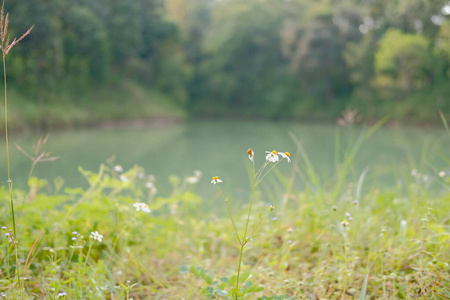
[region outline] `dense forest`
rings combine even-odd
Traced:
[[[33,31],[7,58],[8,82],[13,93],[34,104],[56,105],[63,98],[75,105],[84,101],[84,95],[95,92],[100,86],[116,90],[125,81],[166,96],[163,101],[172,101],[193,115],[256,116],[275,118],[335,118],[345,109],[357,109],[367,120],[389,114],[394,120],[431,121],[438,118],[437,110],[450,112],[450,2],[439,0],[244,0],[150,0],[128,1],[118,0],[74,1],[52,0],[5,1],[5,9],[10,15],[10,33],[15,37],[35,24]],[[127,106],[131,94],[120,103]],[[99,99],[107,104],[109,99]]]

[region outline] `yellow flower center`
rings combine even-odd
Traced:
[[[217,181],[218,180],[218,176],[216,176],[212,178],[214,179],[212,180]]]
[[[275,155],[277,155],[277,151],[275,150],[274,150],[271,152]]]
[[[290,157],[290,153],[289,152],[285,152],[285,155],[289,157]]]
[[[252,150],[250,147],[247,151],[248,155],[252,156],[253,151]]]

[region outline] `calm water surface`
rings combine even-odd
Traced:
[[[127,169],[137,164],[143,167],[148,174],[154,174],[157,178],[156,184],[161,195],[166,195],[170,192],[169,175],[185,176],[191,175],[194,170],[201,170],[204,175],[196,189],[203,197],[205,201],[217,200],[217,196],[210,182],[212,176],[220,176],[224,182],[223,189],[236,197],[240,201],[246,201],[249,181],[248,170],[249,163],[246,153],[247,148],[252,147],[256,153],[256,161],[257,165],[263,162],[265,150],[289,151],[292,155],[293,164],[284,163],[279,170],[288,175],[295,162],[301,171],[304,167],[289,132],[298,137],[309,156],[318,173],[326,180],[332,181],[336,170],[336,133],[338,132],[342,152],[346,145],[353,144],[358,135],[368,128],[337,128],[333,125],[316,125],[266,122],[206,121],[194,122],[161,128],[87,129],[71,131],[52,131],[45,149],[61,157],[58,161],[39,164],[33,175],[51,180],[58,176],[64,177],[67,187],[87,186],[86,181],[77,170],[79,166],[89,170],[98,170],[99,165],[111,156],[115,156],[115,162]],[[354,176],[358,176],[368,166],[367,185],[379,185],[385,187],[393,187],[414,168],[436,175],[439,171],[450,167],[444,156],[450,157],[450,139],[443,129],[412,129],[382,128],[363,144],[357,156],[353,171]],[[15,142],[31,153],[32,146],[41,135],[40,134],[10,134],[12,177],[16,187],[24,187],[30,166],[30,161],[14,147]],[[6,182],[6,164],[3,141],[0,162],[2,185]]]

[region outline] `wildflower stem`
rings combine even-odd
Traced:
[[[253,180],[253,188],[250,202],[248,214],[246,222],[246,225],[243,237],[243,243],[241,243],[240,259],[239,260],[237,278],[236,285],[238,291],[239,289],[239,283],[240,271],[244,247],[245,246],[247,242],[247,238],[246,236],[248,228],[251,211],[255,192],[257,186],[256,181],[256,175],[255,173]],[[261,173],[263,168],[261,168]],[[237,300],[237,295],[236,298]]]
[[[75,247],[74,245],[71,249],[71,253],[69,257],[65,271],[63,275],[63,280],[66,272],[67,273],[69,269],[71,262],[74,252]]]
[[[254,229],[249,236],[250,236],[250,237],[254,235],[257,230],[265,218],[267,218],[268,214],[266,215],[260,219],[260,221]]]
[[[258,178],[261,174],[267,165],[268,165],[269,161],[267,159],[262,166],[260,168],[254,175],[255,178]]]
[[[83,271],[86,269],[87,263],[90,253],[93,243],[93,241],[91,241],[89,245],[88,251],[86,257],[83,269]]]
[[[242,242],[240,238],[236,227],[235,224],[234,220],[232,216],[231,211],[229,207],[228,200],[229,197],[225,197],[225,196],[221,189],[220,190],[220,186],[218,186],[220,192],[226,203],[230,218],[236,235],[238,239],[240,245],[242,245]]]
[[[240,245],[242,246],[243,243],[242,243],[238,233],[230,210],[228,202],[228,198],[227,197],[225,201],[227,206],[227,207],[230,217],[231,220],[234,228],[235,233]]]
[[[236,287],[237,293],[235,294],[235,298],[236,300],[238,299],[239,287],[239,283],[240,271],[241,265],[243,254],[244,249],[245,245],[245,241],[242,245],[241,243],[240,256],[238,267],[238,270],[236,283]]]
[[[260,179],[258,178],[256,183],[255,188],[259,185],[267,174],[271,172],[270,171],[276,167],[284,158],[283,158],[280,160],[269,169]],[[259,173],[259,176],[261,176],[262,172],[262,170],[260,175]]]

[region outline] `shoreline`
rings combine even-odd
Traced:
[[[59,131],[87,129],[98,129],[143,128],[151,127],[156,128],[160,128],[171,127],[181,123],[196,121],[197,122],[263,122],[286,123],[298,124],[337,125],[337,122],[327,118],[306,118],[280,118],[237,116],[199,116],[183,117],[156,117],[120,119],[95,120],[86,122],[75,122],[71,124],[64,123],[58,124],[36,126],[28,124],[20,127],[8,126],[8,131],[12,133],[24,133],[54,131]],[[428,121],[417,123],[408,121],[388,120],[381,126],[385,128],[402,129],[441,129],[445,130],[445,126],[440,119],[435,122]],[[342,127],[357,127],[372,126],[379,120],[369,120],[364,122]],[[4,126],[1,130],[4,132]]]

